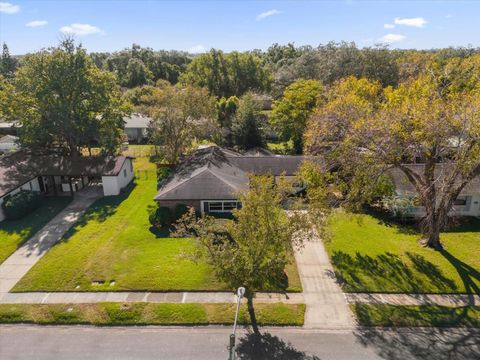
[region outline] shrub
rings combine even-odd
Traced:
[[[183,204],[184,203],[180,203],[175,206],[175,220],[177,220],[181,218],[182,216],[188,212],[188,208],[187,205]]]
[[[155,227],[163,227],[171,224],[172,220],[171,212],[169,208],[156,205],[158,206],[154,207],[151,211],[149,216],[149,220],[152,226]]]
[[[2,204],[2,208],[4,212],[6,218],[13,220],[19,219],[30,213],[36,209],[41,205],[41,201],[43,197],[40,192],[27,191],[23,190],[19,192],[6,198]]]
[[[157,181],[159,181],[163,180],[167,178],[171,172],[171,169],[167,167],[158,167],[156,171],[157,175]]]

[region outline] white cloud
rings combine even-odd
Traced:
[[[6,2],[0,2],[0,13],[12,14],[16,13],[20,11],[20,6],[16,5]]]
[[[266,18],[275,15],[280,14],[283,12],[275,9],[272,9],[259,14],[256,18],[257,21],[262,20]]]
[[[390,44],[402,41],[406,38],[406,36],[399,34],[395,34],[389,33],[391,34],[387,34],[380,38],[379,41]]]
[[[390,29],[395,28],[395,25],[393,24],[384,24],[384,28],[386,29]]]
[[[444,17],[447,19],[453,18],[453,15],[452,14],[448,14]]]
[[[199,44],[192,47],[188,50],[188,52],[193,53],[202,53],[206,52],[206,50],[205,46]]]
[[[394,23],[398,25],[402,25],[415,27],[422,28],[426,25],[427,21],[422,17],[418,17],[414,18],[395,18]]]
[[[44,20],[33,20],[35,21],[31,21],[26,24],[27,27],[40,27],[44,26],[48,24],[48,21]]]
[[[80,36],[94,34],[104,34],[106,33],[99,28],[90,24],[72,23],[71,25],[60,28],[60,31],[66,34],[71,34]]]

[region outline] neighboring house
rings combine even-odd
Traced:
[[[18,137],[11,135],[6,135],[2,137],[0,135],[0,152],[9,152],[14,151],[19,149],[18,138]]]
[[[480,217],[480,176],[475,178],[465,187],[457,198],[449,215],[454,216],[471,216]],[[416,192],[413,185],[408,180],[402,171],[398,169],[392,169],[390,173],[395,186],[397,195],[403,196],[407,196],[412,198],[416,198]],[[412,206],[407,209],[407,216],[420,217],[425,214],[424,208],[421,206]],[[438,163],[435,176],[437,185],[439,187],[443,186],[443,171],[441,164]],[[424,164],[410,164],[409,167],[418,173],[422,173],[424,169]]]
[[[121,190],[133,181],[134,176],[132,158],[120,156],[116,157],[78,157],[29,155],[21,151],[11,155],[0,157],[0,221],[4,219],[4,215],[1,209],[1,205],[6,197],[22,190],[38,191],[50,195],[73,194],[80,190],[90,182],[93,181],[101,184],[105,196],[120,194]]]
[[[179,164],[169,178],[163,183],[155,197],[160,206],[168,207],[173,209],[177,204],[185,204],[193,207],[203,213],[227,213],[241,206],[237,197],[239,191],[248,190],[249,174],[265,174],[272,175],[276,178],[281,177],[294,179],[297,170],[305,157],[301,156],[260,156],[257,151],[254,156],[243,155],[229,150],[211,146],[211,147],[198,150]],[[302,190],[298,187],[297,191]]]
[[[147,131],[149,124],[152,119],[151,118],[137,113],[135,113],[130,116],[123,119],[125,122],[125,134],[127,135],[129,142],[139,143],[144,142],[147,138]]]

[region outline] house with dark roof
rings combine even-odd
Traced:
[[[22,190],[37,191],[50,195],[73,195],[91,182],[99,184],[103,191],[104,196],[119,195],[122,189],[132,182],[134,177],[132,158],[121,156],[74,157],[50,155],[29,155],[22,150],[7,156],[0,157],[0,221],[4,219],[4,215],[1,209],[1,205],[5,198]]]
[[[198,150],[179,164],[168,178],[161,185],[155,199],[162,206],[173,208],[178,204],[183,204],[193,207],[203,213],[227,213],[239,207],[238,192],[249,189],[249,174],[270,175],[276,179],[280,177],[293,179],[301,163],[306,159],[302,156],[264,155],[257,151],[254,155],[238,153],[227,149],[212,146]]]
[[[449,216],[467,216],[480,217],[480,175],[468,182],[455,201]],[[388,171],[391,177],[395,186],[396,194],[401,197],[406,197],[415,198],[416,194],[416,190],[412,184],[401,170],[395,168]],[[447,165],[441,164],[437,164],[435,174],[435,182],[437,187],[449,186],[445,180],[448,172]],[[422,217],[425,213],[423,206],[412,206],[406,209],[408,215],[412,217]],[[424,170],[424,164],[408,164],[407,166],[416,173],[421,174]]]
[[[147,139],[147,130],[150,123],[152,119],[150,117],[142,115],[143,114],[134,113],[129,116],[123,119],[125,123],[124,129],[129,141],[130,142],[141,143]]]

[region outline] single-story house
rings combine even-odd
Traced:
[[[49,155],[44,156],[27,154],[21,150],[10,155],[0,157],[0,221],[4,219],[4,215],[1,209],[1,205],[6,197],[22,190],[39,191],[48,195],[56,195],[69,194],[73,196],[75,192],[80,190],[92,181],[101,184],[104,196],[116,195],[120,194],[121,190],[133,181],[134,175],[132,158],[121,156],[115,157],[111,156],[101,157],[73,157]]]
[[[240,206],[237,196],[240,191],[247,190],[249,185],[249,174],[268,175],[294,179],[298,168],[306,158],[302,156],[294,156],[272,155],[262,156],[256,152],[254,156],[241,154],[227,149],[211,146],[197,151],[180,163],[173,172],[160,187],[155,199],[162,206],[173,208],[178,204],[183,204],[190,206],[203,213],[227,213]]]
[[[449,214],[452,216],[467,216],[480,217],[480,176],[478,176],[467,184],[455,201],[453,208]],[[395,191],[398,196],[402,196],[414,198],[417,195],[414,187],[408,180],[403,172],[396,168],[389,171],[395,186]],[[420,217],[424,215],[426,210],[421,206],[412,206],[407,209],[407,216]],[[444,170],[442,165],[438,164],[436,167],[435,177],[437,186],[443,186]],[[408,167],[417,173],[421,174],[424,170],[424,164],[409,164]]]
[[[144,142],[147,138],[147,131],[149,124],[153,120],[149,117],[141,114],[135,113],[130,116],[123,119],[125,123],[125,134],[127,135],[129,142],[133,142],[138,143]]]
[[[5,135],[4,137],[0,136],[0,152],[8,152],[16,150],[19,150],[18,137],[11,135]]]

